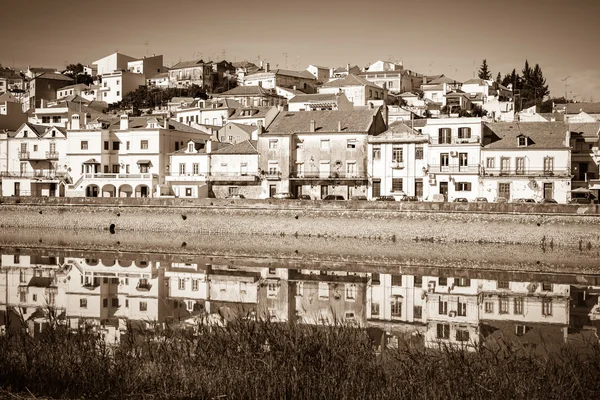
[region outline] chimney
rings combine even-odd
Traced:
[[[262,133],[262,127],[259,125],[258,125],[256,130],[251,133],[251,137],[250,140],[255,141],[259,140],[258,139],[259,134]]]
[[[128,115],[126,114],[124,114],[120,116],[120,130],[127,130],[129,129],[128,124]]]
[[[205,150],[207,154],[210,154],[212,150],[212,140],[209,139],[205,144]]]
[[[265,72],[270,72],[270,65],[267,61],[267,63],[265,63]]]
[[[71,129],[74,130],[79,130],[80,128],[80,116],[77,114],[73,114],[71,117]]]
[[[338,132],[341,132],[342,130],[342,122],[340,121],[338,121]]]
[[[316,121],[312,120],[310,122],[310,127],[309,131],[311,132],[315,132],[315,122]]]
[[[293,90],[297,90],[297,86],[295,84],[293,87]]]
[[[257,120],[257,134],[259,134],[263,133],[263,121],[261,120]]]
[[[263,69],[263,66],[264,64],[262,60],[260,62],[260,69]]]
[[[86,113],[84,113],[84,120],[83,127],[86,128],[87,128],[88,121],[87,118],[88,114]]]
[[[369,109],[374,109],[374,104],[371,102],[369,102],[369,106],[368,104]]]
[[[350,71],[350,64],[348,63],[346,67],[347,72],[349,73]]]
[[[163,120],[163,128],[165,129],[169,129],[169,126],[168,119],[166,116]]]

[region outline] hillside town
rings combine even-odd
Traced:
[[[248,199],[289,198],[312,200],[380,200],[485,202],[592,203],[600,196],[600,103],[567,101],[551,104],[551,112],[541,112],[537,88],[532,106],[514,76],[492,79],[484,59],[480,77],[461,82],[444,75],[431,76],[404,68],[403,63],[380,60],[360,68],[356,65],[332,66],[309,65],[303,72],[270,67],[269,62],[181,61],[167,68],[161,54],[138,58],[114,52],[88,65],[72,65],[64,71],[29,66],[25,72],[5,67],[0,68],[0,166],[1,196],[84,197],[113,197],[244,198]],[[538,64],[533,69],[526,64],[525,75],[541,76]]]

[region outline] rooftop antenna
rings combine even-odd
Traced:
[[[568,79],[572,76],[570,75],[568,76],[561,80],[561,81],[565,83],[565,101],[569,100],[568,99],[567,95]]]

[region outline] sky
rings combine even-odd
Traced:
[[[330,67],[344,66],[348,63],[362,67],[378,60],[402,61],[405,68],[424,74],[443,74],[460,82],[476,76],[482,60],[486,58],[494,79],[499,71],[503,75],[515,68],[520,72],[526,59],[531,65],[540,64],[553,97],[567,96],[578,101],[600,101],[600,0],[451,0],[393,0],[328,2],[320,0],[291,1],[287,0],[228,0],[224,2],[200,0],[83,0],[22,0],[4,9],[3,22],[0,26],[0,64],[24,69],[29,65],[61,68],[70,63],[88,64],[116,51],[135,57],[162,53],[166,66],[191,59],[269,62],[272,68],[303,69],[312,64]]]

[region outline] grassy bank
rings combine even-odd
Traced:
[[[275,399],[288,398],[315,399],[512,398],[599,398],[600,350],[597,345],[585,359],[567,347],[552,358],[529,355],[507,349],[500,351],[481,350],[470,354],[448,349],[430,350],[405,343],[398,348],[377,355],[367,331],[342,326],[322,328],[317,327],[241,321],[221,328],[200,328],[199,335],[168,329],[159,334],[142,332],[122,338],[120,347],[111,350],[97,336],[83,332],[73,333],[60,328],[49,329],[35,337],[16,332],[0,337],[0,389],[8,393],[28,393],[37,397],[71,398],[160,399],[243,399],[248,398]]]

